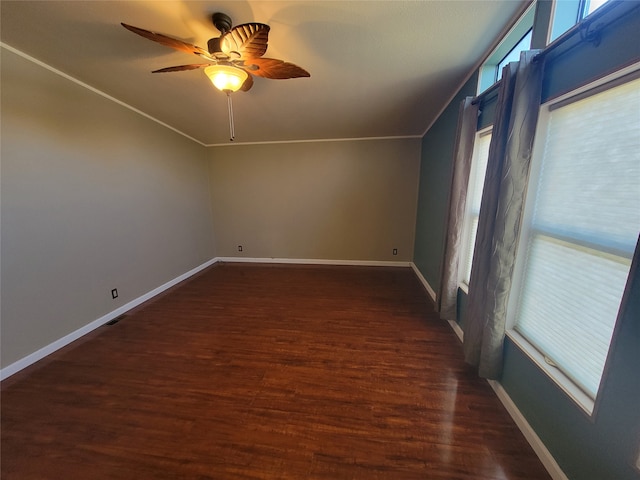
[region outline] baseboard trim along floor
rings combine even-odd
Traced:
[[[507,392],[498,381],[491,380],[487,380],[496,395],[507,411],[550,475],[555,480],[568,480],[568,478],[564,473],[552,455],[513,401]],[[460,341],[463,342],[464,336],[464,332],[458,323],[450,319],[448,323]]]
[[[228,257],[215,257],[167,282],[112,311],[92,321],[86,325],[62,337],[0,370],[0,381],[5,379],[64,347],[108,322],[122,315],[188,278],[218,262],[268,263],[279,264],[333,265],[360,266],[410,267],[412,262],[371,261],[353,260],[309,259],[269,258]]]
[[[434,304],[436,303],[437,296],[435,292],[429,283],[424,277],[416,265],[411,261],[410,265],[419,280],[427,292]]]
[[[214,258],[165,283],[150,291],[93,321],[13,363],[0,370],[0,380],[3,380],[44,358],[103,325],[112,320],[122,315],[143,303],[210,266],[218,260]]]
[[[141,296],[78,329],[0,370],[0,381],[5,379],[69,344],[108,322],[113,320],[154,297],[205,269],[219,262],[240,263],[260,263],[314,265],[401,267],[412,268],[418,279],[433,302],[436,302],[436,293],[413,262],[311,259],[271,258],[228,257],[216,257],[163,284]],[[489,381],[490,385],[549,473],[554,480],[569,480],[551,454],[499,382]],[[463,333],[456,321],[448,323],[462,342]]]

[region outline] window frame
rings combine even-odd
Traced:
[[[551,27],[549,30],[549,42],[553,42],[577,24],[596,11],[608,3],[608,0],[603,3],[589,13],[589,7],[592,0],[553,0],[553,9],[551,17]]]
[[[493,134],[493,123],[476,131],[474,139],[474,145],[471,162],[469,178],[467,184],[467,194],[463,220],[462,241],[462,245],[466,246],[469,244],[470,226],[471,224],[469,216],[470,210],[470,196],[469,185],[472,184],[472,179],[477,172],[477,168],[476,153],[476,149],[479,144],[478,140],[483,137]],[[466,269],[461,268],[469,262],[471,263],[471,270],[473,267],[473,257],[475,249],[475,242],[470,251],[464,250],[464,257],[461,256],[458,271],[458,286],[466,293],[468,293],[468,281],[471,279],[465,279]],[[485,169],[482,185],[484,186],[484,178],[486,175],[486,167]],[[490,147],[487,151],[487,161],[489,156]],[[479,219],[479,209],[478,214],[474,216]],[[466,257],[469,253],[471,258]],[[477,228],[476,230],[476,239],[477,237]]]
[[[536,10],[536,2],[533,1],[509,31],[502,39],[498,45],[489,55],[479,68],[478,88],[476,93],[480,94],[489,88],[499,80],[499,75],[502,73],[497,70],[499,65],[534,27],[534,22]]]
[[[531,197],[535,196],[535,182],[530,180],[525,193],[525,205],[521,222],[522,227],[518,240],[518,247],[513,274],[513,280],[507,308],[506,334],[524,353],[538,367],[591,419],[595,419],[603,386],[605,384],[613,345],[616,341],[616,337],[624,308],[625,297],[623,293],[621,300],[598,389],[594,398],[585,393],[576,383],[557,367],[539,350],[515,329],[519,293],[523,285],[526,249],[520,247],[528,244],[531,233],[531,222],[535,203]],[[590,83],[577,88],[565,94],[548,100],[540,108],[536,132],[544,132],[551,113],[555,109],[617,86],[640,76],[640,63],[636,63]],[[530,179],[538,179],[542,165],[541,156],[544,150],[545,136],[536,134],[533,147],[533,155],[529,175]]]
[[[533,25],[522,36],[504,56],[499,60],[495,66],[494,73],[494,83],[500,81],[503,68],[509,63],[513,61],[518,61],[518,58],[507,61],[508,57],[510,57],[512,53],[517,51],[518,54],[523,51],[530,50],[533,38]],[[521,48],[521,43],[529,36],[529,45],[525,48]]]

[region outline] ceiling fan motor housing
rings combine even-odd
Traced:
[[[208,39],[207,46],[209,53],[213,55],[213,54],[222,52],[220,43],[220,39],[221,38],[218,37],[214,38]]]

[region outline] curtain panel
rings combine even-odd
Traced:
[[[440,287],[437,297],[437,309],[442,319],[455,321],[457,313],[457,295],[461,249],[466,199],[479,111],[478,104],[473,97],[466,97],[461,103],[457,132],[452,177],[449,200],[449,208],[443,259]]]
[[[463,348],[466,361],[477,368],[480,377],[498,379],[501,375],[507,304],[510,291],[530,163],[534,136],[540,105],[542,81],[542,62],[532,61],[538,51],[521,52],[520,62],[513,62],[504,67],[492,137],[480,211],[469,289],[468,304],[464,320],[464,341]]]

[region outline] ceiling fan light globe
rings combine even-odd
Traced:
[[[240,89],[248,77],[248,73],[239,68],[226,65],[212,65],[205,68],[204,71],[216,88],[224,92],[234,92]]]

